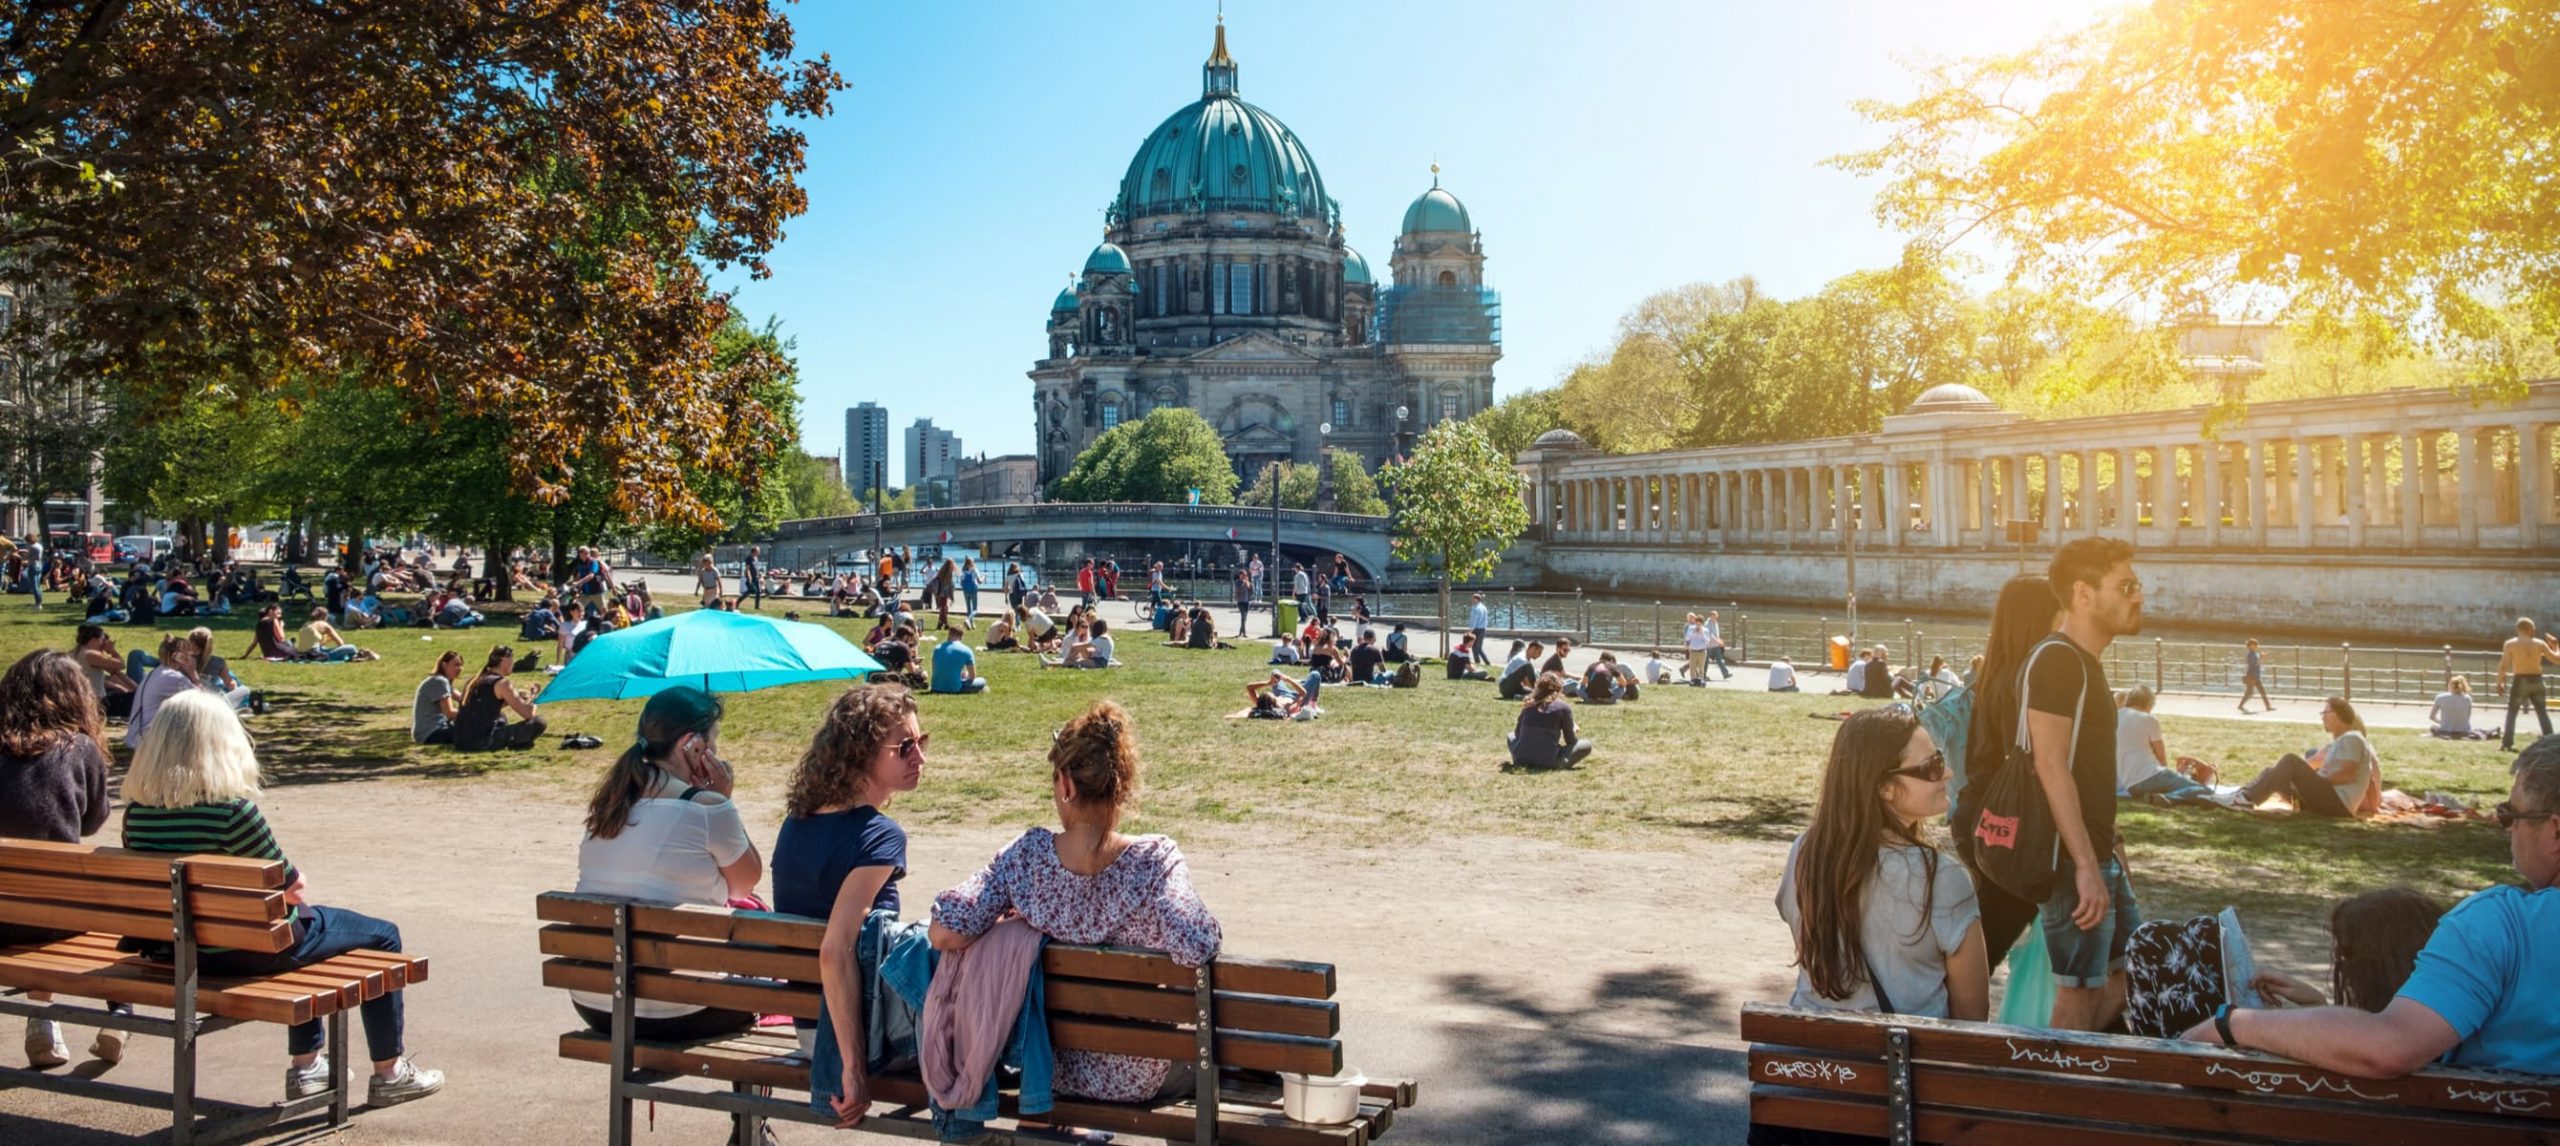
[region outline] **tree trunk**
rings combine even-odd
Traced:
[[[212,547],[216,564],[221,564],[230,560],[231,554],[229,542],[230,523],[227,512],[216,515],[213,521]]]
[[[1451,587],[1449,573],[1448,555],[1444,551],[1442,555],[1441,572],[1439,579],[1439,619],[1444,658],[1448,658],[1454,648],[1454,635],[1450,627],[1451,622],[1450,601]]]
[[[504,540],[493,534],[484,545],[481,574],[489,580],[493,588],[493,600],[513,602],[511,564],[509,560],[512,547],[506,545]]]
[[[281,545],[276,555],[280,562],[288,566],[300,562],[302,550],[300,535],[303,517],[299,506],[290,509],[286,523]]]

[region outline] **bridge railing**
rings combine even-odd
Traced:
[[[866,530],[879,529],[951,528],[1031,517],[1047,517],[1065,513],[1102,517],[1172,517],[1242,526],[1257,523],[1268,525],[1274,516],[1271,508],[1239,505],[1190,505],[1182,503],[1073,503],[1055,502],[938,508],[791,520],[778,523],[775,534],[780,538]],[[1282,508],[1277,517],[1284,528],[1328,528],[1355,531],[1384,531],[1387,519],[1380,516]],[[1237,540],[1242,543],[1249,537],[1241,532]]]

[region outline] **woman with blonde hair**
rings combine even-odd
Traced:
[[[1161,835],[1127,836],[1117,830],[1139,792],[1142,768],[1132,717],[1114,701],[1100,700],[1058,730],[1049,754],[1051,791],[1060,829],[1031,828],[962,884],[939,895],[933,903],[932,943],[944,951],[964,950],[1010,912],[1056,941],[1164,950],[1177,964],[1194,968],[1216,956],[1223,931],[1190,882],[1186,861],[1173,841]],[[1165,1060],[1067,1049],[1056,1054],[1056,1091],[1108,1101],[1147,1101],[1187,1093],[1195,1085],[1190,1067]]]
[[[1775,904],[1794,934],[1798,979],[1791,1005],[1810,1008],[1914,1015],[1980,1021],[1988,1014],[1988,962],[1973,885],[1963,866],[1939,854],[1921,834],[1920,824],[1947,811],[1949,763],[1907,706],[1893,705],[1852,713],[1835,735],[1810,826],[1790,849]]]
[[[263,710],[264,706],[253,691],[232,674],[225,659],[215,652],[212,632],[208,627],[198,626],[185,635],[192,654],[192,662],[197,668],[198,686],[224,699],[236,710]]]
[[[283,863],[287,882],[285,896],[293,911],[293,944],[282,952],[206,951],[200,964],[209,974],[271,976],[355,950],[401,951],[401,937],[396,925],[350,911],[310,903],[306,876],[283,854],[258,806],[260,770],[253,748],[235,712],[220,698],[192,688],[166,701],[136,752],[124,784],[123,846],[139,851],[240,856]],[[373,1066],[369,1104],[378,1107],[428,1097],[442,1088],[442,1072],[419,1069],[403,1055],[403,992],[393,991],[362,1003],[361,1017]],[[322,1052],[324,1024],[314,1019],[288,1029],[287,1099],[325,1093],[335,1075]]]
[[[2428,717],[2430,734],[2437,738],[2466,740],[2487,739],[2486,731],[2474,731],[2471,722],[2473,703],[2467,676],[2456,675],[2449,678],[2447,690],[2435,697]]]
[[[812,1060],[812,1098],[833,1109],[842,1128],[858,1124],[870,1103],[865,1011],[873,1002],[865,998],[859,951],[863,929],[874,911],[894,917],[901,908],[898,884],[906,872],[906,833],[885,811],[895,795],[919,784],[931,736],[921,729],[913,694],[896,684],[866,684],[839,695],[794,771],[772,863],[776,910],[827,921],[820,952],[823,1023],[795,1020],[804,1051]]]

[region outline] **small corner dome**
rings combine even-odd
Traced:
[[[1053,313],[1077,311],[1079,305],[1078,294],[1072,285],[1061,290],[1053,304]]]
[[[1933,387],[1922,393],[1907,410],[1907,414],[1918,415],[1944,413],[1965,413],[1999,411],[1998,405],[1976,388],[1960,383],[1945,383]]]
[[[1412,202],[1403,218],[1402,233],[1409,234],[1428,232],[1469,232],[1473,230],[1469,214],[1461,202],[1449,192],[1436,185]]]
[[[1563,428],[1556,428],[1543,433],[1534,440],[1532,448],[1568,450],[1590,448],[1586,440],[1573,431]]]
[[[1369,267],[1364,258],[1355,250],[1346,246],[1344,250],[1343,273],[1343,281],[1347,284],[1374,285],[1374,280]]]
[[[1132,272],[1132,266],[1125,252],[1113,243],[1106,241],[1096,247],[1083,264],[1084,273],[1106,273],[1127,274]]]

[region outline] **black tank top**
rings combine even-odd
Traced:
[[[492,673],[484,673],[473,680],[453,723],[453,736],[456,747],[465,750],[481,750],[489,746],[503,718],[504,702],[496,690],[496,684],[504,678]]]

